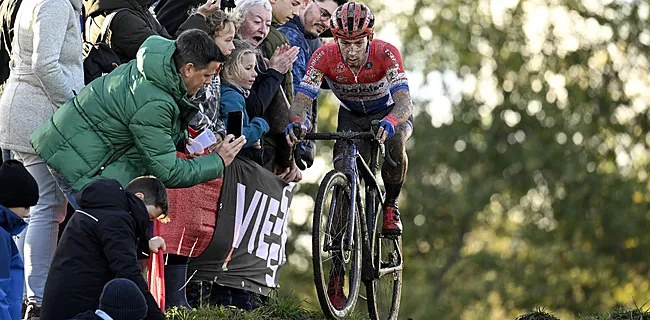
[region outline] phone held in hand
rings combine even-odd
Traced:
[[[234,111],[228,113],[227,118],[227,125],[226,129],[228,134],[232,134],[236,139],[242,135],[243,127],[243,111]]]

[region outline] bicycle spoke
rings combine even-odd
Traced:
[[[351,190],[345,176],[341,173],[335,171],[328,173],[321,184],[315,206],[312,238],[313,246],[313,262],[316,287],[322,309],[328,317],[343,318],[351,311],[356,303],[359,287],[360,271],[356,270],[360,265],[360,236],[359,226],[352,228],[354,234],[350,235],[350,195]]]

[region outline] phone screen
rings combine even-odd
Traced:
[[[227,116],[227,134],[231,134],[235,136],[235,138],[237,138],[242,135],[243,127],[243,115],[242,111],[236,111],[232,112],[229,112]]]

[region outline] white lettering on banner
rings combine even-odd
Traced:
[[[266,207],[266,203],[269,196],[265,194],[263,194],[262,201],[261,200],[255,223],[253,226],[253,230],[250,237],[248,245],[248,254],[252,254],[255,249],[255,240],[257,237],[260,224]]]
[[[259,236],[259,240],[258,247],[256,254],[257,257],[267,260],[269,253],[269,244],[265,242],[265,236],[270,235],[273,228],[273,224],[270,220],[271,215],[278,217],[277,216],[280,202],[270,197],[270,201],[266,215],[262,226],[262,230]],[[277,225],[277,219],[276,222]]]
[[[267,267],[271,270],[271,274],[266,275],[266,281],[268,287],[276,287],[277,268],[286,262],[285,246],[288,237],[287,231],[290,202],[287,194],[291,194],[296,183],[291,183],[283,189],[281,202],[259,191],[255,191],[252,199],[247,208],[246,203],[246,186],[238,182],[237,187],[237,204],[235,218],[235,228],[233,248],[239,248],[248,230],[256,210],[257,214],[250,237],[248,241],[247,252],[252,255],[254,251],[256,256],[266,261]],[[275,241],[268,241],[271,234],[280,236],[280,244]],[[275,216],[275,222],[271,221],[271,216]],[[279,216],[278,212],[282,213],[282,217]],[[246,216],[243,215],[246,208]]]
[[[242,184],[238,183],[237,186],[237,203],[236,207],[235,228],[234,239],[237,239],[233,245],[234,248],[238,248],[241,243],[245,234],[245,230],[247,230],[254,213],[255,209],[256,209],[262,194],[261,192],[257,191],[255,193],[246,214],[245,219],[243,214],[245,206],[246,186]]]
[[[290,182],[288,186],[283,189],[281,205],[281,211],[284,215],[283,216],[282,230],[277,228],[279,224],[276,222],[276,231],[274,228],[274,234],[281,235],[281,242],[280,257],[281,259],[279,264],[282,265],[286,262],[285,246],[288,237],[287,230],[289,218],[289,214],[290,202],[287,196],[287,193],[292,193],[296,184],[295,182]]]

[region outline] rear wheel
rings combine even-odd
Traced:
[[[312,237],[312,254],[314,273],[314,279],[321,308],[328,318],[343,318],[354,309],[359,294],[361,270],[361,238],[358,208],[355,208],[355,223],[352,234],[349,234],[350,218],[351,185],[348,179],[343,173],[336,171],[330,171],[325,177],[321,183],[317,197],[314,211]]]
[[[375,270],[375,278],[371,281],[366,283],[367,302],[369,314],[371,319],[382,320],[392,320],[398,318],[402,286],[402,269],[403,265],[401,245],[401,236],[385,236],[381,234],[383,221],[381,213],[381,205],[378,204],[375,206],[377,214],[375,229],[372,236],[374,238],[372,250]]]

